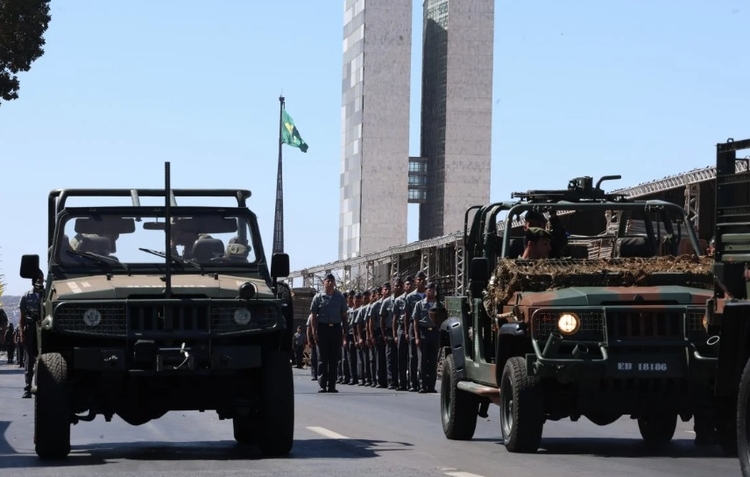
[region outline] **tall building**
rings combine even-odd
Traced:
[[[347,259],[407,242],[407,219],[409,148],[409,112],[411,53],[412,0],[344,0],[343,80],[342,87],[342,162],[340,191],[339,259]]]
[[[494,0],[424,0],[421,131],[421,158],[426,164],[426,198],[420,205],[419,238],[426,239],[462,230],[465,210],[472,205],[488,203],[490,193],[494,11]]]

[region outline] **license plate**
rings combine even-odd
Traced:
[[[684,375],[685,369],[685,361],[684,357],[673,355],[660,355],[644,356],[610,356],[609,363],[609,374],[618,377],[679,377]]]

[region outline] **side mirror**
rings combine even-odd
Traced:
[[[271,263],[271,275],[273,278],[284,277],[288,277],[290,273],[290,268],[289,255],[285,253],[277,253],[273,255]]]
[[[20,270],[20,274],[21,278],[30,279],[36,279],[40,270],[39,263],[40,259],[38,254],[31,255],[23,255],[21,261]]]
[[[473,257],[470,267],[470,280],[473,282],[486,282],[489,280],[490,276],[489,260],[485,257]]]

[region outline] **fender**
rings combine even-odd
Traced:
[[[516,356],[523,356],[530,350],[534,351],[529,341],[525,323],[517,322],[503,324],[498,331],[498,336],[496,348],[496,357],[495,361],[496,367],[496,382],[499,383],[506,363],[509,358]]]
[[[720,397],[736,397],[741,374],[750,353],[750,301],[727,301],[721,319],[721,334],[716,382],[716,394]]]
[[[455,368],[455,372],[458,380],[464,380],[467,378],[466,373],[466,363],[465,358],[466,354],[463,323],[461,319],[456,317],[452,317],[443,322],[440,329],[440,347],[447,347],[446,354],[452,354]]]

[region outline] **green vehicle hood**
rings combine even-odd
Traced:
[[[538,292],[520,292],[521,298],[519,304],[537,308],[558,306],[571,307],[601,306],[622,304],[627,305],[639,304],[646,305],[655,304],[695,305],[704,306],[706,302],[714,293],[710,290],[679,286],[660,286],[658,287],[576,287]]]

